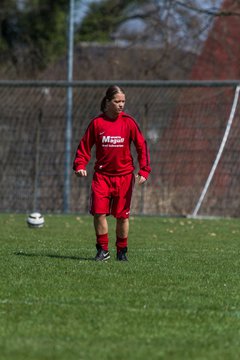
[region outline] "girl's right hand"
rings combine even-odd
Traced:
[[[83,177],[87,176],[87,171],[82,169],[79,169],[81,170],[75,171],[76,176],[81,177]]]

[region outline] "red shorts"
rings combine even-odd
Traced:
[[[130,214],[130,207],[132,195],[133,188],[135,181],[134,174],[131,173],[127,175],[121,176],[109,176],[105,175],[95,172],[93,176],[91,191],[91,199],[90,212],[92,215],[97,214],[101,214],[112,215],[116,218],[128,218]]]

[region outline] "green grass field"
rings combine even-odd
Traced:
[[[164,359],[240,359],[240,220],[210,220],[168,219],[153,217],[133,217],[130,222],[129,251],[129,262],[116,262],[115,255],[114,219],[109,219],[111,241],[110,248],[112,258],[103,264],[92,260],[95,255],[95,241],[91,216],[46,216],[44,229],[29,229],[26,224],[24,215],[1,214],[0,219],[0,260],[1,264],[0,297],[0,358],[4,360],[69,360],[82,359],[87,360]]]

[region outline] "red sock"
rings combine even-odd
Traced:
[[[121,251],[122,249],[127,247],[128,243],[128,237],[124,238],[121,238],[117,236],[116,242],[117,252]]]
[[[99,235],[96,236],[96,238],[97,244],[100,245],[103,250],[108,251],[108,245],[109,241],[108,237],[108,233],[105,234]]]

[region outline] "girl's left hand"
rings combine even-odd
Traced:
[[[136,175],[136,178],[139,185],[143,184],[147,179],[145,177],[138,175]]]

